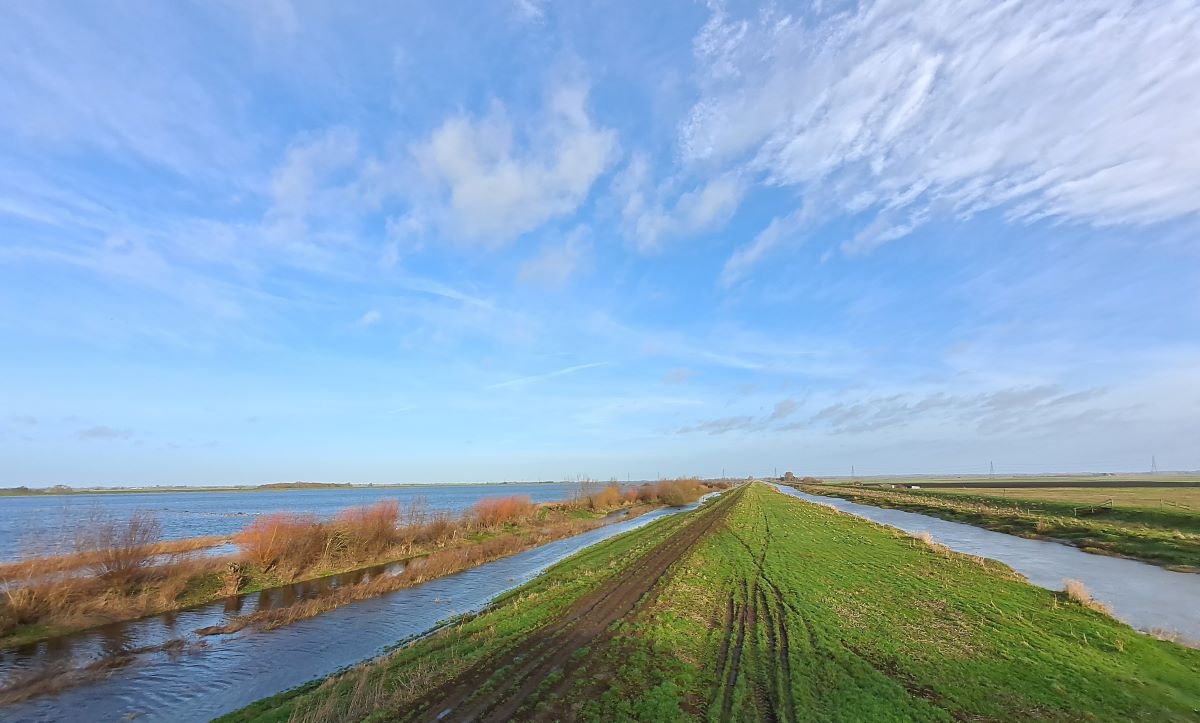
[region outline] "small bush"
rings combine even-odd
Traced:
[[[278,566],[297,570],[318,560],[325,552],[329,540],[326,532],[314,516],[283,513],[259,516],[234,537],[234,542],[240,547],[245,558],[260,569],[266,571]]]
[[[589,507],[593,510],[605,510],[619,506],[622,502],[622,494],[619,483],[611,482],[601,490],[593,494],[589,498]]]
[[[478,501],[473,508],[473,515],[480,525],[484,527],[492,527],[511,522],[517,522],[528,518],[533,512],[535,508],[529,496],[525,495],[515,495],[510,497],[498,498],[485,498]]]
[[[378,501],[373,505],[348,509],[338,514],[333,523],[335,530],[344,542],[344,553],[356,560],[366,559],[379,555],[397,543],[399,538],[397,526],[401,516],[400,505],[396,499]]]
[[[445,512],[436,514],[420,525],[414,532],[413,539],[415,544],[428,544],[439,545],[454,538],[460,528],[453,518]]]
[[[1094,599],[1084,583],[1080,581],[1067,578],[1064,582],[1064,592],[1068,598],[1077,603],[1093,610],[1106,614],[1111,615],[1111,609],[1103,603]]]
[[[92,560],[96,574],[120,581],[128,581],[137,573],[152,564],[154,557],[154,546],[161,538],[161,524],[152,513],[142,510],[134,511],[128,519],[121,520],[97,508],[92,510],[88,517],[80,523],[75,536],[75,551],[89,556]]]
[[[682,506],[696,501],[708,490],[697,478],[681,478],[673,480],[664,480],[656,483],[656,495],[659,501],[669,506]]]

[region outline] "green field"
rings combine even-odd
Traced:
[[[854,484],[872,485],[887,484],[915,484],[923,487],[970,488],[1005,488],[1078,487],[1093,488],[1109,486],[1114,487],[1148,486],[1153,487],[1200,486],[1200,473],[1190,472],[1161,472],[1156,473],[1052,474],[1007,475],[894,475],[855,477],[830,477],[823,480],[830,483],[843,485]]]
[[[1059,540],[1093,553],[1127,557],[1182,571],[1200,571],[1200,488],[1189,487],[964,489],[960,488],[884,489],[866,486],[806,485],[801,488],[810,493],[834,496],[865,504],[916,512],[1025,537]],[[1096,509],[1110,499],[1112,509]]]
[[[1114,511],[1165,512],[1171,514],[1162,520],[1169,524],[1181,523],[1186,524],[1193,520],[1200,524],[1200,487],[1168,486],[1163,487],[1058,487],[1040,488],[1024,487],[988,489],[933,488],[928,491],[949,495],[984,495],[1010,500],[1017,500],[1047,509],[1052,506],[1066,513],[1073,514],[1076,507],[1101,505],[1111,500]]]
[[[649,590],[617,622],[589,636],[578,630],[579,650],[545,677],[529,679],[514,720],[882,720],[1195,721],[1200,710],[1200,652],[1151,638],[1061,594],[1027,585],[1005,566],[946,551],[888,529],[780,494],[757,483],[700,512],[670,518],[585,551],[509,595],[489,611],[330,680],[260,702],[227,718],[232,721],[333,720],[428,720],[442,710],[439,694],[481,667],[490,674],[471,698],[487,700],[492,689],[516,688],[525,663],[516,654],[534,649],[576,601],[633,577],[640,564],[704,519],[714,523],[677,557],[667,573],[646,582]]]

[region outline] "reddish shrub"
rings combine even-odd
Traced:
[[[247,560],[264,571],[278,565],[299,569],[316,561],[324,554],[328,540],[327,532],[315,517],[285,513],[259,516],[233,538]]]
[[[681,506],[698,500],[708,489],[696,478],[681,478],[673,480],[662,480],[655,485],[657,496],[661,503],[671,506]]]
[[[487,527],[497,526],[509,522],[516,522],[527,518],[534,512],[535,508],[529,496],[525,495],[515,495],[510,497],[498,498],[485,498],[478,501],[473,508],[473,515],[480,525]]]
[[[436,514],[415,528],[413,540],[416,544],[440,544],[454,538],[460,526],[445,512]]]
[[[350,556],[359,560],[378,555],[395,545],[399,539],[397,525],[401,517],[399,501],[393,499],[380,501],[370,506],[352,508],[341,512],[335,518],[334,523],[335,533],[339,535],[344,551]]]
[[[620,485],[614,482],[607,485],[600,491],[593,494],[589,497],[589,507],[594,510],[603,510],[612,508],[620,505],[622,501],[622,497]]]

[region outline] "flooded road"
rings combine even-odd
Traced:
[[[23,650],[0,652],[0,684],[51,657],[74,660],[78,666],[107,656],[157,646],[181,637],[186,643],[182,649],[134,654],[130,663],[111,671],[102,679],[81,684],[56,693],[0,708],[0,719],[7,721],[111,721],[134,719],[141,721],[204,721],[378,655],[396,643],[424,633],[449,617],[478,610],[498,595],[528,581],[553,564],[590,545],[698,505],[659,510],[558,541],[459,573],[361,602],[356,602],[273,631],[243,632],[200,639],[195,629],[224,623],[232,617],[272,603],[253,593],[199,609],[106,627]],[[284,589],[271,595],[310,596],[320,591]]]
[[[1200,641],[1200,575],[1174,572],[1138,561],[1092,554],[1062,543],[1028,539],[917,513],[874,507],[837,498],[811,495],[786,486],[775,485],[783,492],[808,501],[821,504],[911,533],[929,532],[934,540],[956,551],[1000,561],[1022,574],[1033,584],[1052,590],[1062,590],[1066,579],[1075,579],[1084,583],[1094,598],[1110,606],[1115,617],[1140,630],[1160,629],[1181,635],[1191,641]]]

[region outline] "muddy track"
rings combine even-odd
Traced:
[[[776,623],[778,632],[778,650],[775,658],[780,662],[782,684],[779,698],[782,703],[782,710],[785,720],[792,721],[796,720],[796,705],[792,682],[791,653],[787,622],[787,607],[782,593],[776,585],[768,581],[775,602],[777,613]]]
[[[746,676],[760,719],[773,722],[796,719],[795,701],[791,686],[790,643],[787,636],[786,607],[780,591],[765,574],[765,562],[771,536],[769,521],[764,513],[764,546],[759,554],[735,531],[729,531],[755,560],[755,572],[748,581],[742,581],[740,603],[735,601],[736,594],[730,597],[721,652],[718,659],[718,679],[723,682],[719,698],[721,720],[732,720],[736,683],[742,673],[741,662],[748,634],[754,646],[761,617],[766,639],[765,659],[758,660]],[[776,602],[773,611],[771,602],[772,598]]]
[[[571,659],[577,649],[591,645],[615,622],[631,612],[639,601],[652,590],[669,568],[723,519],[742,492],[736,489],[699,514],[598,588],[580,599],[558,620],[534,632],[515,650],[480,662],[416,701],[403,715],[421,721],[509,721],[525,703],[545,685],[548,677],[560,671],[559,680],[565,682],[579,662]],[[491,680],[502,667],[504,671],[500,680]]]

